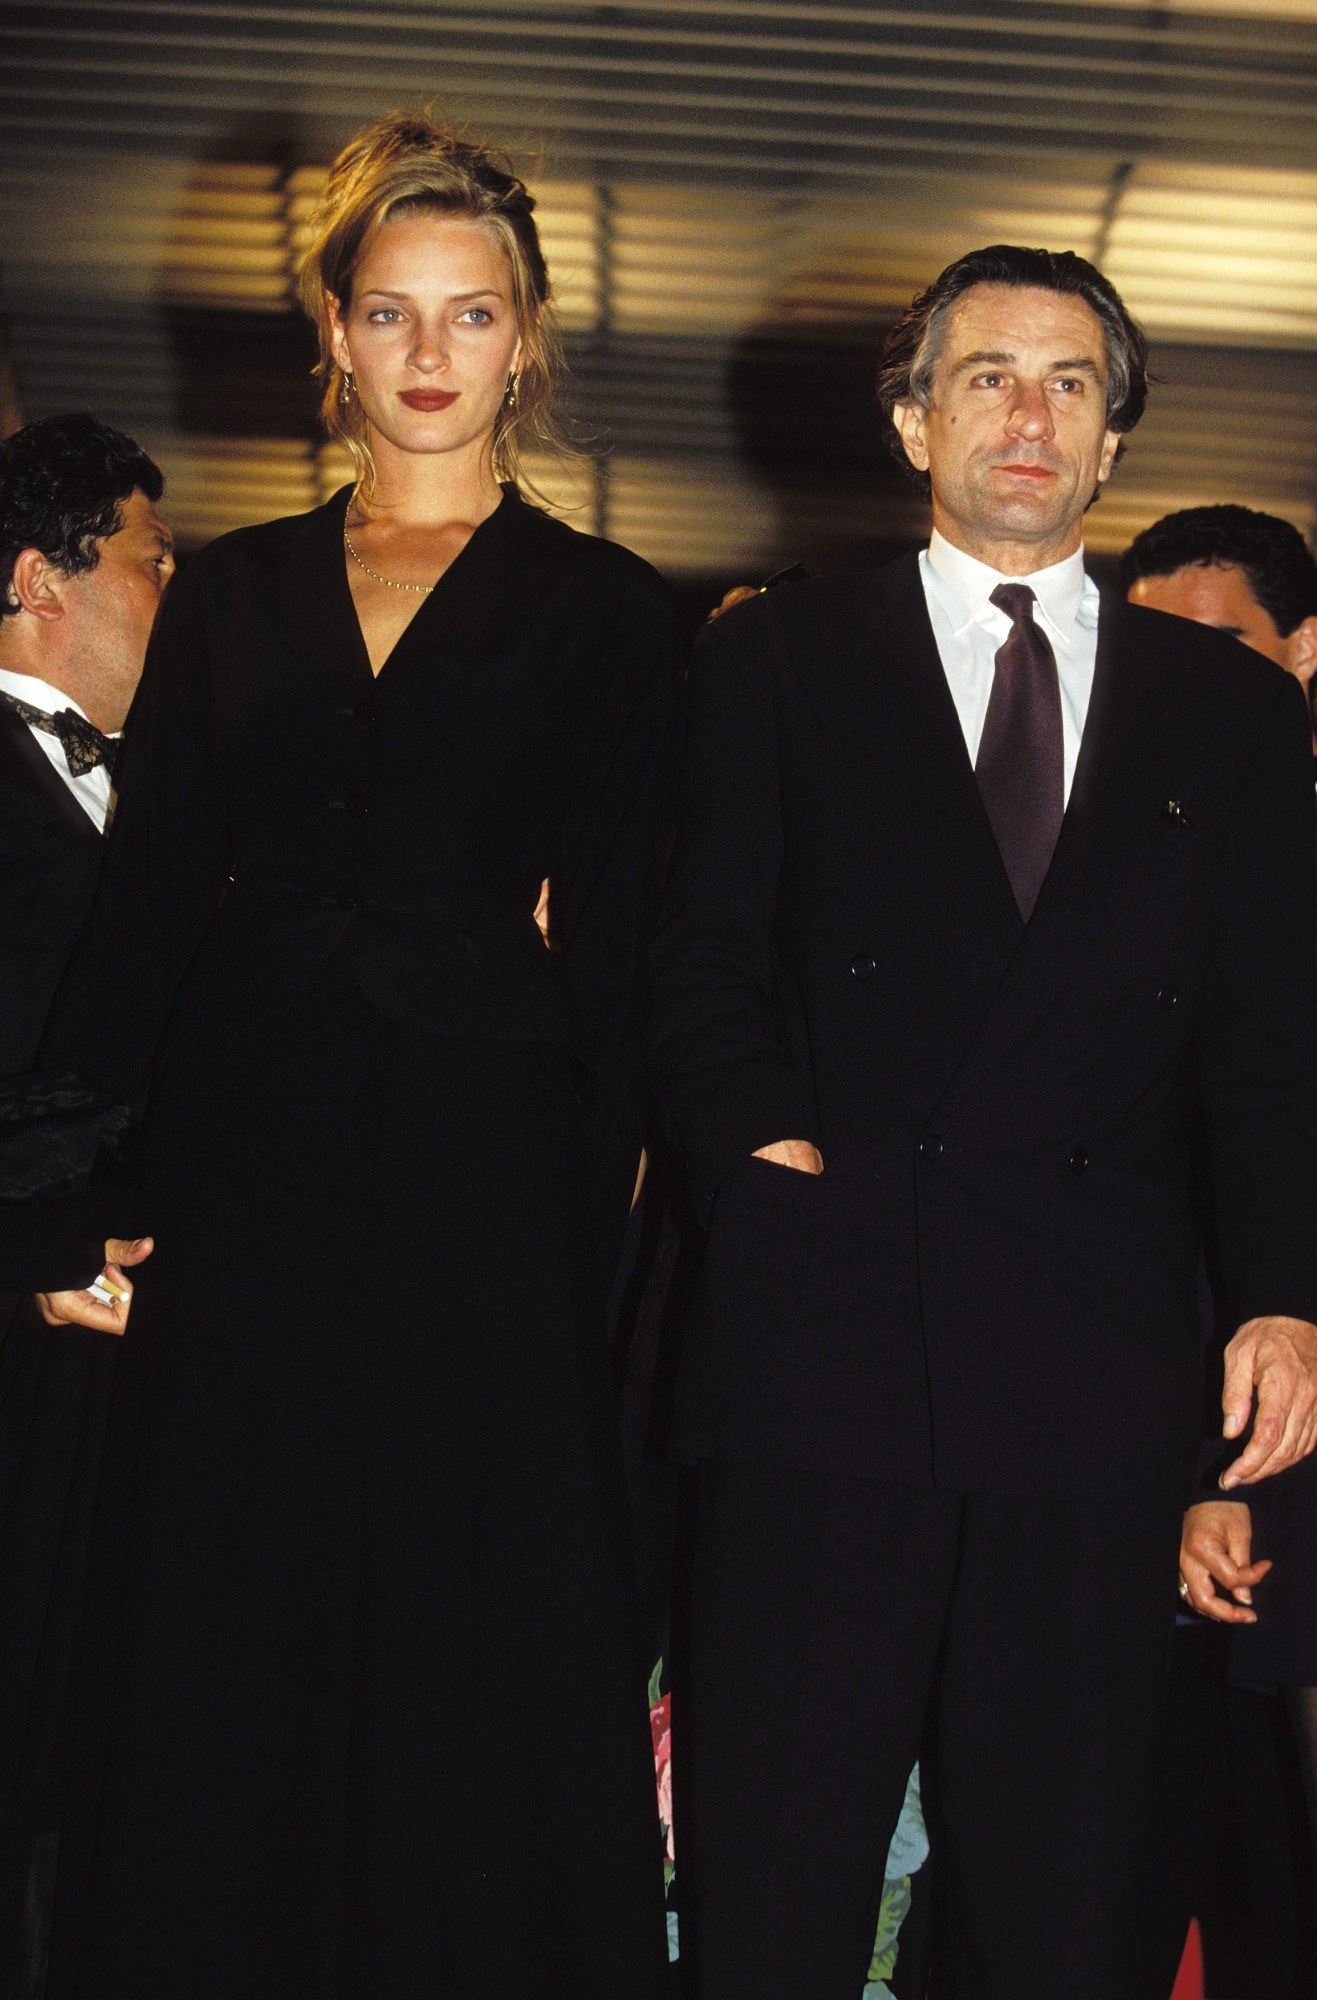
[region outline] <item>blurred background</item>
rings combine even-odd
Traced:
[[[0,16],[0,426],[83,407],[137,434],[168,473],[168,513],[186,550],[230,527],[311,506],[345,477],[316,434],[309,334],[292,301],[301,232],[331,154],[355,128],[389,108],[422,104],[510,147],[535,189],[572,366],[568,406],[594,454],[545,482],[576,523],[625,541],[667,571],[693,598],[796,559],[822,569],[892,553],[921,532],[923,507],[881,448],[871,395],[876,342],[897,308],[961,250],[998,239],[1079,250],[1106,270],[1152,334],[1158,387],[1124,464],[1088,523],[1090,548],[1109,553],[1166,509],[1230,498],[1317,526],[1317,0],[1014,0],[1014,4],[823,4],[823,0],[637,1],[314,5],[295,0],[40,0]]]

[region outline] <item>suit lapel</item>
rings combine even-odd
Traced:
[[[288,644],[294,656],[305,655],[317,681],[323,676],[339,680],[372,682],[373,676],[347,580],[343,539],[344,521],[352,487],[344,487],[299,522],[299,541],[285,567],[281,585],[282,613]]]
[[[31,729],[6,705],[0,703],[0,779],[34,796],[70,831],[98,840],[102,837],[91,818],[80,804],[35,740]]]
[[[865,623],[859,652],[852,660],[841,653],[812,667],[806,690],[851,783],[879,855],[889,855],[907,884],[920,919],[937,937],[971,984],[979,1005],[986,1007],[1025,930],[977,786],[929,619],[916,557],[909,557],[863,579],[859,587]]]
[[[1131,894],[1157,845],[1161,804],[1179,793],[1177,721],[1162,676],[1151,670],[1140,635],[1122,599],[1103,593],[1093,687],[1075,777],[1053,860],[1028,927],[1022,923],[980,796],[926,610],[917,558],[904,558],[859,584],[865,627],[860,643],[810,662],[806,691],[845,773],[866,839],[903,874],[921,922],[938,937],[966,983],[968,1038],[948,1085],[949,1096],[984,1061],[995,1061],[1108,952],[1113,927],[1132,921]]]
[[[498,672],[498,661],[508,639],[527,625],[535,599],[571,559],[570,551],[542,534],[545,519],[510,490],[493,513],[481,522],[398,642],[383,674],[404,677],[414,663],[429,671],[437,648],[451,664],[478,663],[483,676]]]

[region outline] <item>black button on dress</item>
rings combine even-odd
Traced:
[[[603,1330],[603,1284],[624,1223],[643,1132],[640,954],[664,856],[680,678],[672,611],[654,573],[628,553],[555,524],[508,492],[422,607],[373,685],[342,564],[343,492],[316,513],[228,536],[197,558],[169,593],[135,715],[103,890],[62,1034],[84,1068],[140,1110],[134,1212],[158,1245],[137,1286],[109,1440],[75,1730],[49,2000],[508,2000],[639,2000],[664,1990],[661,1854]],[[544,876],[552,879],[552,952],[532,917]]]

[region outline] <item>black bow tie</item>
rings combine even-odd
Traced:
[[[26,725],[59,738],[71,775],[80,776],[101,764],[105,765],[108,775],[112,777],[121,741],[101,733],[88,719],[67,708],[51,714],[35,708],[9,693],[0,690],[0,697]]]

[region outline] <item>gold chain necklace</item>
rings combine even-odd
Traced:
[[[351,541],[345,524],[343,532],[343,541],[349,555],[368,576],[379,583],[396,590],[418,594],[432,594],[435,586],[406,583],[387,578],[369,566],[360,556]]]

